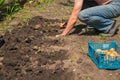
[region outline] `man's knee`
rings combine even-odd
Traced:
[[[81,11],[78,15],[79,20],[83,22],[89,21],[88,20],[88,16],[89,18],[88,14],[83,11]]]
[[[78,16],[79,20],[85,23],[89,23],[100,22],[98,21],[102,18],[101,17],[97,16],[90,15],[90,14],[83,11],[84,12],[81,11]]]

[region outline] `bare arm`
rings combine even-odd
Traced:
[[[67,35],[71,30],[76,22],[78,18],[78,15],[81,9],[83,4],[83,0],[75,0],[74,5],[72,12],[72,13],[69,19],[66,27],[62,33],[61,35]]]

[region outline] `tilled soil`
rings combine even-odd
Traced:
[[[113,37],[102,40],[101,38],[94,33],[90,34],[90,32],[85,32],[80,29],[80,32],[78,26],[75,27],[77,31],[76,33],[70,33],[72,34],[65,37],[55,38],[55,35],[61,33],[61,29],[57,26],[60,22],[59,20],[55,19],[48,19],[37,16],[30,19],[27,23],[26,22],[24,27],[16,27],[11,31],[7,31],[5,34],[0,36],[0,80],[119,80],[120,78],[120,71],[118,70],[106,70],[98,69],[88,56],[87,53],[88,48],[87,50],[87,45],[88,41],[93,40],[91,41],[101,42],[115,40],[119,42],[119,36],[120,32]]]
[[[64,68],[63,66],[64,62],[62,61],[68,58],[67,54],[67,50],[62,50],[64,49],[57,50],[50,48],[51,45],[55,45],[60,46],[62,42],[57,39],[53,39],[49,37],[52,36],[58,33],[58,31],[56,27],[54,26],[47,27],[51,24],[52,24],[59,21],[57,20],[50,20],[42,18],[42,17],[37,16],[33,18],[22,28],[18,27],[14,29],[10,32],[6,32],[5,35],[0,37],[0,80],[73,80],[72,77],[73,76],[71,71],[68,70],[68,68]]]

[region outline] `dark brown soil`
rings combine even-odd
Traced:
[[[10,32],[6,32],[4,36],[1,36],[0,41],[0,58],[4,58],[1,63],[0,68],[0,79],[3,80],[73,80],[72,77],[73,76],[71,71],[68,70],[68,68],[64,68],[63,65],[64,64],[63,60],[68,59],[67,52],[67,50],[62,49],[58,50],[50,49],[49,47],[52,45],[60,46],[62,42],[57,39],[51,39],[50,36],[56,36],[54,35],[58,33],[57,27],[54,26],[48,27],[49,24],[56,22],[59,22],[56,20],[50,20],[42,18],[42,17],[37,16],[33,18],[26,24],[26,26],[22,28],[18,28],[18,27],[14,29]]]
[[[108,41],[116,39],[119,43],[118,37],[119,33],[115,35],[115,36],[111,38],[107,38],[103,40],[98,37],[97,34],[88,34],[88,32],[84,32],[82,33],[78,31],[75,34],[76,30],[75,30],[68,36],[60,38],[55,38],[55,35],[60,33],[62,31],[61,30],[57,24],[61,22],[60,21],[56,19],[57,20],[43,18],[39,16],[37,16],[30,19],[27,23],[26,22],[24,27],[15,27],[12,31],[8,31],[3,35],[0,36],[0,79],[3,80],[97,80],[105,80],[109,78],[109,80],[119,80],[120,78],[120,71],[118,70],[101,70],[97,68],[97,67],[91,60],[87,55],[87,43],[90,39],[91,40],[99,42]],[[52,26],[51,24],[53,24],[56,23],[56,25]],[[79,29],[77,28],[77,30],[81,30]]]
[[[48,6],[45,10],[38,11],[37,7],[32,10],[27,14],[33,14],[34,17],[24,24],[21,22],[20,23],[15,25],[14,29],[10,31],[6,31],[4,35],[0,35],[0,80],[120,80],[120,69],[115,70],[111,70],[99,69],[92,61],[89,57],[88,54],[88,43],[89,41],[102,42],[108,42],[114,40],[118,41],[118,45],[120,45],[120,28],[119,30],[115,36],[102,38],[98,35],[99,33],[93,30],[86,30],[85,25],[82,24],[78,22],[78,23],[73,29],[70,34],[64,37],[61,37],[57,38],[54,36],[62,32],[64,30],[59,28],[60,19],[64,19],[66,16],[70,16],[70,9],[71,9],[73,5],[73,1],[71,0],[53,0],[56,2],[54,2]],[[22,14],[26,13],[24,12],[24,10]],[[13,19],[13,23],[15,22]],[[120,19],[119,17],[118,20]]]
[[[112,38],[107,38],[103,40],[98,37],[97,35],[89,34],[86,32],[81,33],[82,31],[76,26],[77,29],[72,32],[71,35],[61,38],[55,38],[55,35],[60,33],[62,31],[61,30],[57,24],[61,22],[60,21],[56,19],[54,19],[56,20],[43,18],[39,16],[37,16],[30,19],[27,23],[26,22],[24,27],[15,27],[12,31],[8,31],[3,35],[1,35],[0,40],[0,79],[3,80],[90,80],[97,80],[95,79],[101,80],[101,76],[103,80],[104,80],[109,77],[114,80],[119,80],[120,78],[119,74],[120,74],[119,70],[112,70],[108,71],[104,70],[100,71],[87,55],[87,42],[90,40],[102,42],[105,41],[109,41],[115,39],[117,40],[118,38],[117,36],[119,33],[114,37]],[[52,26],[51,24],[56,24]],[[106,75],[106,77],[103,76]]]

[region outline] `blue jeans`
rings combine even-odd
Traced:
[[[90,26],[91,26],[96,29],[105,33],[107,33],[111,28],[115,22],[115,20],[113,20],[113,18],[118,17],[120,14],[120,0],[113,0],[113,1],[105,5],[101,5],[97,6],[99,5],[96,6],[96,5],[92,7],[91,7],[81,10],[78,16],[78,17],[80,20],[81,21],[85,23]]]

